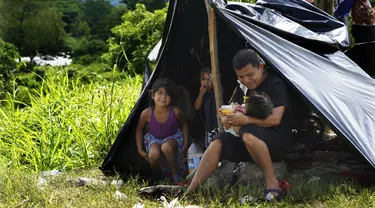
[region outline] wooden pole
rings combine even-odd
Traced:
[[[210,52],[211,62],[212,74],[214,90],[216,105],[216,110],[217,110],[222,106],[223,102],[222,94],[221,77],[219,69],[219,63],[217,57],[218,57],[217,42],[217,37],[215,12],[211,7],[209,10],[209,29],[208,27],[209,32]],[[223,131],[223,127],[221,123],[220,118],[221,117],[217,116],[219,131],[221,132]]]
[[[316,6],[317,7],[331,15],[333,15],[334,11],[334,0],[314,0],[314,3]]]

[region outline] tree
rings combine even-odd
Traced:
[[[16,60],[20,57],[16,47],[13,45],[9,43],[5,42],[1,39],[0,40],[0,89],[1,87],[0,92],[2,93],[5,91],[10,89],[10,85],[12,81],[12,77],[17,68],[17,64]]]
[[[116,26],[121,24],[123,22],[122,17],[126,12],[127,11],[127,7],[123,5],[118,5],[120,6],[112,7],[112,8],[110,13],[102,19],[99,25],[101,29],[100,32],[101,36],[100,37],[101,39],[106,41],[108,38],[112,36],[112,34],[111,29]]]
[[[62,20],[62,13],[58,12],[55,7],[51,6],[54,1],[48,1],[16,0],[18,1],[8,0],[2,0],[2,4],[0,4],[0,16],[1,33],[0,35],[4,40],[13,44],[18,48],[22,56],[28,56],[32,59],[37,54],[54,54],[63,49],[63,38],[66,34],[64,30],[64,23]]]
[[[102,31],[101,23],[103,19],[111,13],[111,7],[112,7],[108,1],[104,0],[86,0],[84,3],[84,12],[85,18],[87,22],[91,29],[91,34],[95,34],[96,36],[101,37],[103,36]]]
[[[103,55],[103,57],[109,64],[117,64],[118,67],[124,70],[137,73],[142,73],[144,62],[148,54],[156,44],[162,37],[167,10],[167,7],[161,10],[157,10],[153,12],[148,12],[143,4],[137,4],[135,10],[127,12],[123,17],[123,23],[113,28],[112,32],[114,36],[108,40],[109,44],[109,52]]]
[[[88,24],[85,19],[84,11],[83,10],[84,6],[84,2],[81,0],[53,0],[51,3],[57,10],[63,14],[62,19],[62,20],[65,24],[64,31],[71,36],[75,37],[79,37],[87,35],[91,34],[90,33],[90,28]]]
[[[317,7],[331,15],[333,15],[334,11],[334,5],[335,1],[333,0],[315,0],[315,3],[314,3]]]
[[[133,10],[136,9],[136,4],[144,4],[146,8],[148,11],[152,11],[156,10],[161,9],[166,6],[167,0],[122,0],[121,2],[127,5],[127,6],[129,10]]]
[[[111,29],[115,26],[122,23],[122,18],[121,20],[122,15],[126,12],[126,6],[117,6],[115,7],[111,5],[109,1],[105,0],[86,0],[84,3],[84,10],[83,8],[85,19],[91,29],[90,35],[103,40],[107,40],[111,35]]]

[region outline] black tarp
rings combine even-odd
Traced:
[[[259,53],[269,66],[289,83],[291,90],[302,96],[313,109],[339,133],[346,137],[374,167],[375,163],[375,81],[339,50],[347,47],[349,41],[345,25],[313,6],[301,0],[261,0],[255,5],[236,3],[230,3],[226,5],[224,1],[218,0],[211,4],[216,13],[217,24],[218,54],[224,100],[227,101],[236,84],[236,77],[231,65],[231,59],[237,50],[247,47],[253,48]],[[135,129],[138,118],[142,110],[147,107],[148,96],[146,92],[157,77],[165,76],[170,78],[187,89],[190,95],[194,99],[199,91],[199,70],[201,66],[209,64],[209,60],[206,7],[203,0],[171,0],[169,7],[161,49],[155,70],[110,150],[101,167],[104,172],[115,170],[125,174],[135,173],[142,175],[149,175],[149,168],[147,162],[137,154],[135,142]],[[199,132],[193,127],[192,132]]]

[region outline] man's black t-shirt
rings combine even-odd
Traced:
[[[276,130],[286,142],[291,143],[292,141],[292,127],[293,117],[291,109],[289,108],[290,102],[288,95],[287,87],[285,83],[282,79],[269,72],[266,78],[255,90],[257,92],[263,92],[269,95],[272,101],[275,109],[276,108],[281,106],[285,106],[285,110],[281,121],[279,125],[274,127],[269,127]],[[232,102],[236,102],[242,105],[244,93],[240,86],[237,86]],[[247,90],[247,96],[251,91],[252,90]]]

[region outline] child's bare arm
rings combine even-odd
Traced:
[[[180,124],[181,130],[182,128],[183,140],[183,146],[182,151],[184,154],[187,149],[189,133],[188,128],[188,124],[185,117],[184,117],[183,113],[180,109],[176,108],[174,108],[174,111],[178,120]]]
[[[195,101],[194,107],[197,111],[200,110],[201,107],[203,103],[203,95],[202,97],[200,93],[199,95]]]
[[[147,156],[148,155],[144,152],[142,142],[143,134],[143,130],[146,123],[149,119],[150,114],[150,110],[151,109],[147,108],[141,114],[137,124],[136,131],[136,141],[138,153],[143,157]]]
[[[203,103],[203,99],[205,92],[206,94],[207,88],[203,85],[201,83],[200,91],[198,96],[194,104],[194,107],[197,111],[200,110],[201,107]]]

